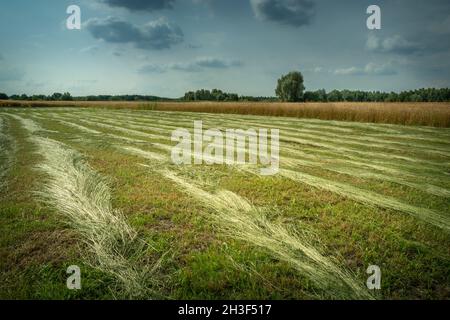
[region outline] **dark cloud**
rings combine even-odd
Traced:
[[[273,21],[288,25],[290,25],[298,27],[310,24],[312,19],[315,14],[315,4],[310,0],[250,0],[254,12],[257,18],[264,20]]]
[[[202,48],[202,46],[197,44],[187,44],[186,47],[188,49],[198,49]]]
[[[194,61],[190,62],[181,63],[161,64],[160,65],[154,64],[150,64],[145,66],[137,71],[144,74],[149,73],[163,73],[172,70],[190,72],[198,72],[202,71],[206,69],[228,69],[234,67],[242,66],[242,62],[235,60],[229,60],[216,58],[206,57],[204,58],[200,58]]]
[[[195,60],[195,65],[200,67],[207,68],[225,69],[228,68],[241,65],[241,61],[229,61],[221,59],[215,58],[203,58],[196,61]]]
[[[175,0],[102,0],[102,2],[112,7],[120,7],[125,8],[132,11],[149,11],[149,12],[157,10],[168,9],[172,9],[174,4]]]
[[[103,40],[112,43],[129,43],[134,44],[137,48],[161,50],[170,48],[171,46],[182,42],[184,37],[182,30],[177,26],[170,23],[163,19],[150,22],[142,26],[137,26],[128,22],[113,17],[109,17],[105,19],[92,19],[86,22],[86,27],[94,38]]]

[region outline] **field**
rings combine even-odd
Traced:
[[[161,111],[179,111],[233,114],[275,116],[328,120],[351,121],[374,123],[379,123],[444,127],[450,127],[450,103],[446,102],[432,103],[376,103],[372,102],[362,103],[358,102],[316,103],[287,103],[265,102],[150,102],[102,101],[22,101],[0,100],[0,107],[53,107],[57,106],[70,107],[89,107],[115,109],[131,109]]]
[[[448,104],[429,106],[430,112],[414,111],[418,106],[410,105],[407,113],[400,105],[387,114],[382,106],[369,106],[370,112],[357,112],[354,105],[333,107],[301,119],[300,107],[271,116],[201,113],[212,107],[208,104],[164,104],[140,105],[133,109],[93,108],[93,104],[78,108],[42,104],[40,108],[0,108],[0,299],[319,299],[450,299],[450,128]],[[194,120],[202,120],[205,128],[280,128],[280,170],[277,175],[264,177],[258,174],[258,165],[175,165],[170,160],[171,132],[177,128],[192,129]],[[380,266],[382,274],[382,290],[368,291],[366,268],[371,265]],[[66,268],[72,265],[81,267],[82,290],[68,290]],[[364,120],[368,122],[349,122],[336,120]],[[399,125],[395,123],[430,125],[426,126]],[[247,113],[265,113],[249,108]]]

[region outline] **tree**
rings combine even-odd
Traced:
[[[4,93],[0,93],[0,100],[8,100],[9,99],[8,95]]]
[[[329,93],[328,94],[328,101],[333,102],[337,102],[342,101],[342,96],[341,92],[337,90],[334,90]]]
[[[57,101],[61,100],[61,99],[63,95],[63,94],[55,92],[55,94],[54,92],[50,98],[50,100]]]
[[[64,101],[72,101],[73,99],[70,93],[69,92],[65,92],[61,97],[61,100]]]
[[[277,87],[275,91],[276,94],[282,101],[293,102],[301,101],[303,99],[303,95],[305,88],[303,83],[304,83],[303,75],[299,71],[294,71],[282,76],[278,81]]]

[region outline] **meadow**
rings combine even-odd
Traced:
[[[263,102],[184,102],[180,101],[166,102],[145,102],[135,101],[131,102],[121,101],[22,101],[0,100],[0,107],[73,107],[119,109],[130,109],[164,111],[178,111],[211,113],[287,117],[329,120],[366,122],[371,123],[379,123],[444,127],[450,127],[450,102],[431,102],[423,103],[409,102],[395,103],[361,102],[295,103]]]
[[[377,299],[450,299],[450,125],[448,104],[394,105],[386,112],[386,105],[332,105],[325,107],[299,104],[276,109],[276,104],[256,105],[222,104],[218,111],[212,103],[191,104],[169,103],[28,103],[39,108],[23,108],[27,103],[3,102],[0,111],[0,299]],[[205,128],[274,128],[280,130],[280,172],[273,176],[260,176],[258,165],[173,165],[170,156],[172,131],[177,128],[192,129],[194,120],[202,120]],[[82,290],[68,290],[66,286],[66,268],[78,264],[82,273]],[[368,291],[366,268],[371,265],[380,266],[382,273],[381,290]]]

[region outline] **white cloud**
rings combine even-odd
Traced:
[[[378,64],[371,62],[363,67],[359,67],[353,66],[352,67],[336,69],[333,73],[336,75],[356,75],[360,76],[365,75],[394,75],[398,72],[393,68],[391,63]]]
[[[396,35],[382,39],[371,33],[368,37],[366,44],[366,49],[373,52],[390,53],[405,54],[405,55],[417,53],[424,48],[418,43],[414,42],[404,39],[401,35]]]

